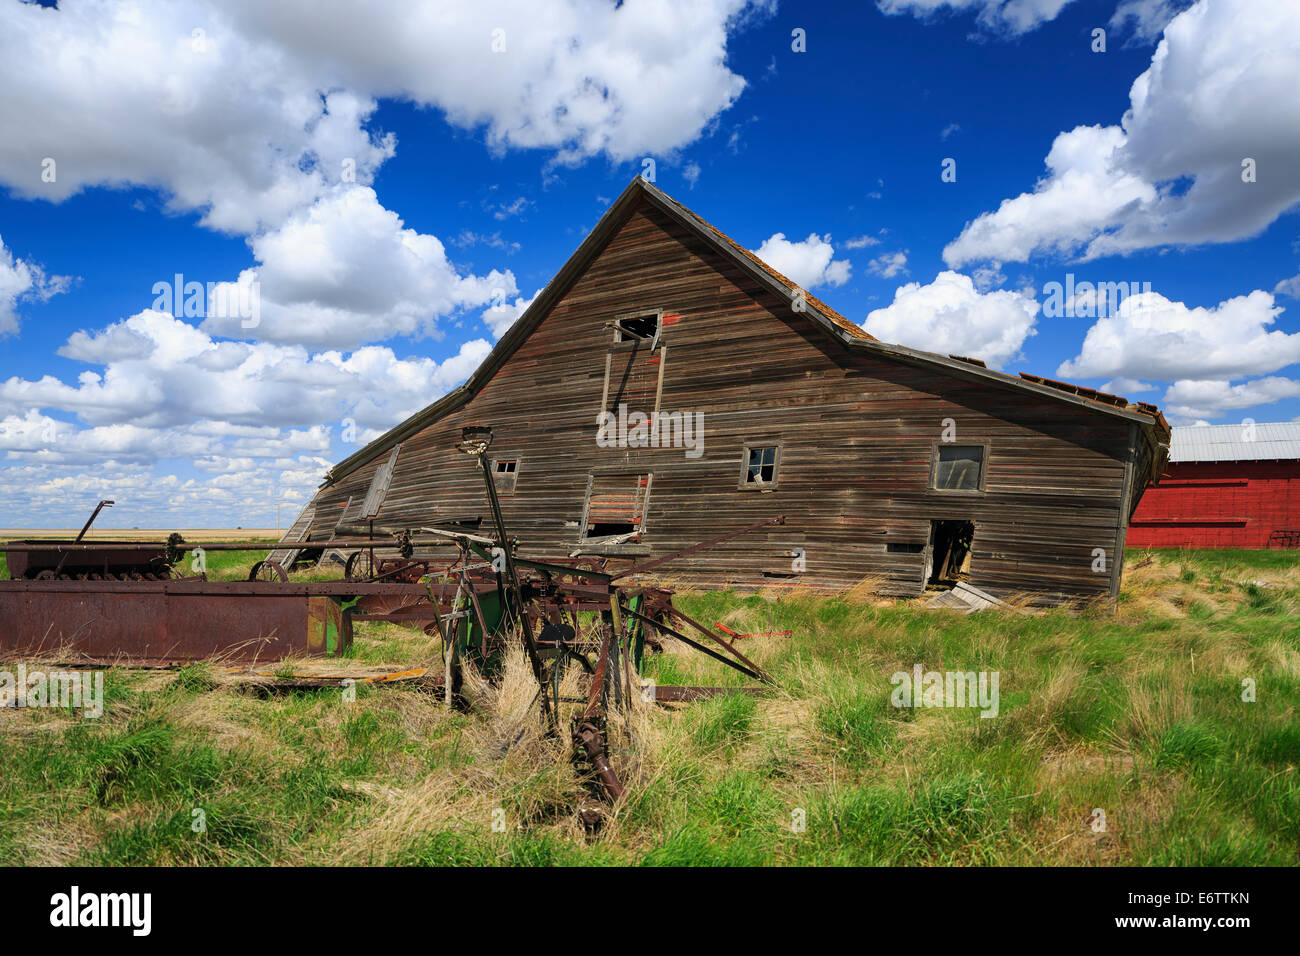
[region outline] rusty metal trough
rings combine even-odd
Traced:
[[[351,644],[351,627],[340,596],[291,590],[281,586],[248,583],[222,584],[195,579],[175,581],[0,581],[0,652],[28,656],[69,656],[76,659],[149,665],[212,658],[238,662],[274,661],[291,655],[332,656],[340,654]]]

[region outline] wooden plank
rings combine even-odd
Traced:
[[[402,446],[398,444],[391,452],[386,461],[376,469],[362,506],[360,517],[366,520],[372,519],[378,516],[390,486],[391,480]]]

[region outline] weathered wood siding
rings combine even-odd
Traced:
[[[490,457],[519,459],[516,488],[502,503],[506,523],[531,554],[564,557],[577,547],[590,474],[653,474],[642,545],[629,551],[659,555],[782,513],[788,522],[693,556],[663,570],[709,586],[765,583],[792,570],[791,550],[806,552],[805,584],[842,587],[875,576],[893,593],[919,593],[925,554],[887,552],[887,543],[927,545],[931,519],[963,519],[976,524],[970,582],[996,594],[1030,589],[1051,597],[1091,596],[1108,592],[1122,512],[1129,425],[1123,420],[1028,393],[853,353],[817,330],[808,318],[656,209],[643,203],[512,357],[464,406],[404,441],[376,527],[417,527],[442,517],[487,513],[475,462],[454,449],[463,424],[492,425],[495,435]],[[636,309],[662,309],[660,410],[704,414],[704,453],[693,460],[680,449],[615,449],[596,446],[596,420],[606,388],[607,355],[616,351],[613,318]],[[985,490],[974,495],[930,490],[931,462],[947,418],[952,420],[958,444],[988,443]],[[376,469],[390,459],[386,450],[317,497],[314,533],[328,533],[346,501],[363,501]],[[739,489],[745,444],[781,445],[779,486],[767,492]],[[1095,548],[1104,551],[1106,570],[1096,572]]]

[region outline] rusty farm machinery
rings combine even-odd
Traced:
[[[27,540],[4,543],[12,580],[0,581],[0,655],[162,667],[205,658],[255,666],[293,656],[347,657],[355,623],[383,621],[418,628],[441,641],[441,666],[420,671],[425,687],[449,704],[461,703],[465,669],[470,666],[490,681],[499,677],[509,647],[522,647],[537,686],[534,705],[548,735],[569,735],[576,759],[588,767],[591,781],[612,801],[624,792],[606,740],[607,716],[641,699],[663,704],[687,702],[726,692],[753,692],[772,678],[724,637],[675,607],[671,590],[638,581],[673,560],[784,520],[778,516],[633,567],[610,569],[605,559],[554,561],[531,559],[507,533],[486,452],[492,437],[489,427],[465,427],[458,447],[480,463],[491,524],[488,535],[445,527],[407,530],[387,536],[343,537],[311,545],[350,554],[342,580],[294,581],[273,555],[256,565],[246,581],[211,581],[204,573],[184,574],[182,558],[193,547],[174,534],[165,542],[82,540],[101,505],[74,541]],[[744,688],[657,686],[640,679],[643,661],[673,640],[732,668],[756,684]],[[565,696],[565,676],[576,669],[586,694]],[[203,543],[203,551],[249,550],[248,542]]]

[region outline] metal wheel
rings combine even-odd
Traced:
[[[367,580],[374,576],[374,565],[370,550],[355,551],[349,558],[345,566],[345,578],[350,581]]]
[[[269,560],[265,560],[256,563],[250,571],[248,581],[269,581],[288,582],[288,576],[284,569],[277,563]]]

